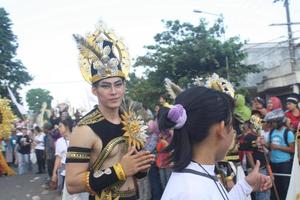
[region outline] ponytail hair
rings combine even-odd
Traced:
[[[175,112],[172,109],[164,108],[159,112],[158,119],[159,129],[162,131],[169,129],[174,128],[174,132],[172,141],[165,151],[171,152],[171,159],[174,163],[174,171],[182,171],[190,162],[192,158],[193,145],[202,142],[208,135],[208,132],[211,126],[217,123],[224,121],[225,125],[232,125],[234,102],[230,96],[224,93],[205,87],[195,87],[186,90],[177,96],[175,103],[177,107],[175,113],[170,114],[170,111]],[[185,119],[184,123],[177,126],[181,122]],[[182,106],[183,110],[181,110],[180,106]]]

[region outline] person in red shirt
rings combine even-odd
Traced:
[[[288,97],[286,100],[286,104],[287,110],[285,114],[286,118],[287,116],[289,128],[294,131],[296,131],[300,120],[300,111],[298,107],[298,99],[295,97]]]

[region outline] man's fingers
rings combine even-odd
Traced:
[[[145,165],[144,165],[137,168],[138,171],[143,171],[150,168],[152,166],[149,164]]]

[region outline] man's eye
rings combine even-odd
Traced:
[[[110,88],[110,85],[100,85],[101,88],[108,89]]]
[[[117,83],[116,82],[115,87],[120,87],[124,84],[122,83]]]

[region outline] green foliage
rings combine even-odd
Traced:
[[[12,23],[8,17],[8,13],[2,8],[0,8],[0,96],[4,97],[8,97],[8,93],[6,89],[6,85],[9,85],[12,90],[16,96],[17,99],[20,100],[19,95],[17,91],[19,89],[24,85],[28,84],[33,78],[28,74],[27,69],[23,65],[21,61],[17,59],[15,59],[17,47],[18,47],[17,40],[16,36],[12,33],[11,27]]]
[[[35,113],[39,113],[42,107],[42,105],[45,101],[47,103],[47,107],[48,109],[51,108],[51,103],[53,99],[53,97],[51,96],[49,91],[45,89],[37,88],[36,89],[32,89],[27,92],[26,96],[26,100],[30,110],[31,110]]]
[[[133,98],[140,100],[147,105],[153,105],[153,97],[156,102],[160,94],[164,92],[164,79],[167,77],[182,87],[186,87],[191,83],[193,78],[198,77],[205,77],[214,73],[226,78],[228,72],[231,80],[237,87],[240,81],[245,80],[245,76],[249,73],[259,71],[256,65],[246,65],[242,64],[242,60],[247,56],[241,49],[245,43],[240,41],[239,37],[233,37],[224,39],[224,33],[223,19],[219,18],[210,28],[204,19],[199,20],[199,25],[195,26],[189,23],[180,23],[178,20],[174,21],[165,21],[166,31],[159,33],[154,37],[156,44],[144,47],[149,51],[145,55],[138,57],[134,66],[137,67],[144,67],[146,71],[144,78],[134,78],[132,88],[129,87],[129,95]],[[226,58],[227,56],[229,67],[229,71],[226,70]]]

